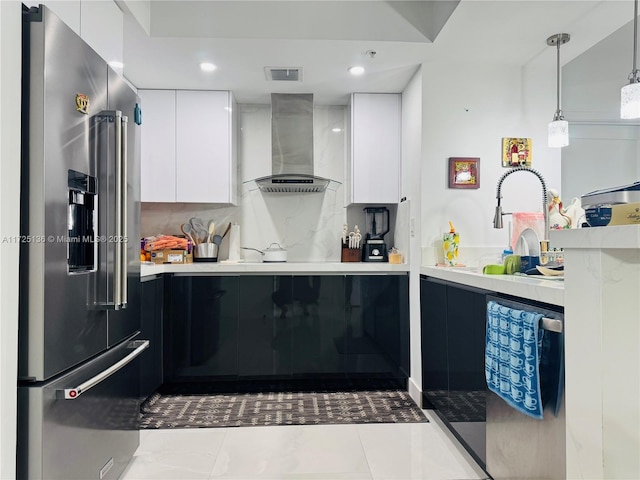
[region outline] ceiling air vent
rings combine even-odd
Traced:
[[[302,68],[298,67],[265,67],[266,76],[268,81],[302,81]]]

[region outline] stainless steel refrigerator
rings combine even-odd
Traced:
[[[45,6],[23,11],[23,44],[21,217],[18,416],[18,478],[67,479],[118,478],[139,444],[139,356],[149,344],[138,338],[140,321],[139,234],[139,110],[136,93],[105,61]]]

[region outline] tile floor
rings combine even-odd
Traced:
[[[471,480],[487,478],[485,474],[441,425],[431,412],[424,410],[431,423],[298,426],[212,428],[208,429],[141,430],[140,446],[131,462],[120,478],[124,480],[155,479],[283,479],[374,479],[397,480],[420,479],[447,480]]]

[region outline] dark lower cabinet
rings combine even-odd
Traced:
[[[292,307],[293,287],[292,276],[239,276],[239,287],[242,294],[239,299],[237,320],[238,326],[238,375],[245,377],[272,376],[290,376],[292,372]]]
[[[324,376],[340,376],[348,372],[348,355],[346,343],[345,291],[345,276],[330,275],[326,276],[292,276],[292,295],[290,304],[292,336],[292,372],[295,377]]]
[[[350,372],[364,376],[371,374],[397,378],[408,378],[409,353],[408,312],[409,299],[408,294],[408,278],[404,276],[388,275],[366,275],[362,276],[347,276],[345,295],[346,300],[347,332],[346,348],[349,355],[347,368]]]
[[[449,407],[449,379],[447,329],[447,286],[443,283],[422,278],[420,291],[421,311],[421,338],[423,407],[445,412]]]
[[[243,275],[239,276],[168,276],[170,305],[165,331],[165,382],[204,381],[212,380],[311,379],[391,378],[407,381],[409,369],[409,322],[408,275]]]
[[[486,315],[486,292],[447,286],[447,310],[449,373],[449,392],[461,392],[465,394],[481,392],[480,396],[484,399],[486,384],[484,365],[485,357]]]
[[[163,382],[163,331],[164,283],[163,277],[152,277],[144,279],[141,283],[141,333],[138,338],[150,339],[149,348],[140,356],[141,378],[140,393],[142,400],[152,394]]]
[[[433,408],[476,459],[484,466],[486,457],[485,436],[486,428],[486,384],[484,370],[484,359],[486,316],[486,295],[490,292],[426,277],[421,277],[421,324],[423,407]]]
[[[235,276],[170,276],[170,320],[168,324],[166,341],[168,362],[167,362],[165,380],[170,381],[193,379],[200,379],[204,377],[235,377],[238,373],[238,329],[239,277]]]

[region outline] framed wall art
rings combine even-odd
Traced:
[[[508,168],[519,166],[525,166],[530,167],[532,159],[532,138],[516,138],[502,137],[502,166]]]
[[[479,158],[451,157],[449,159],[449,188],[459,188],[476,189],[480,187],[479,170]]]

